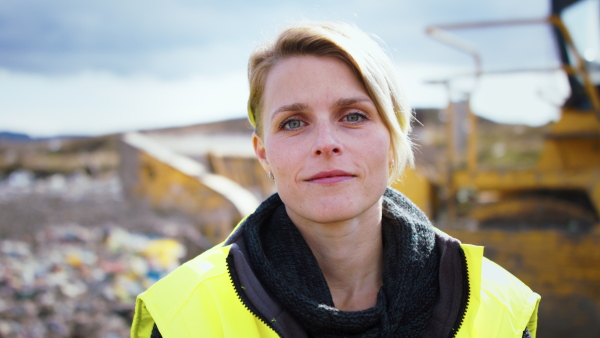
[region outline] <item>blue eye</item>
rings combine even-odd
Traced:
[[[360,122],[367,119],[367,116],[361,113],[355,112],[347,115],[343,118],[345,121],[354,123],[359,122]]]
[[[290,130],[297,129],[301,127],[306,124],[303,121],[295,119],[290,120],[284,121],[283,125],[282,123],[282,128]]]

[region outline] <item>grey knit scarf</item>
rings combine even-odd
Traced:
[[[312,337],[420,337],[429,319],[439,293],[438,275],[439,267],[439,254],[435,244],[435,233],[426,216],[405,197],[392,189],[387,189],[384,195],[382,230],[384,258],[383,286],[378,293],[376,306],[362,311],[340,311],[335,308],[327,283],[312,252],[299,231],[288,217],[281,199],[276,193],[268,199],[246,220],[248,224],[243,234],[247,246],[250,263],[257,276],[266,289],[290,311]]]

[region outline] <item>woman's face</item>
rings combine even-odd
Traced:
[[[283,60],[271,69],[266,81],[262,103],[262,136],[253,135],[253,144],[257,155],[264,169],[273,173],[277,190],[292,220],[322,223],[340,222],[380,211],[381,199],[387,184],[390,155],[390,135],[367,91],[348,65],[340,60],[330,57],[299,56]]]

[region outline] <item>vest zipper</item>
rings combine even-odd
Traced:
[[[463,265],[463,292],[461,304],[461,310],[453,327],[450,334],[450,338],[455,338],[459,331],[464,321],[468,307],[469,303],[470,295],[470,285],[468,273],[468,266],[466,256],[464,250],[460,247],[459,247]]]
[[[230,279],[237,296],[240,301],[249,312],[270,328],[280,337],[284,336],[272,325],[271,321],[262,315],[248,299],[245,293],[244,288],[241,284],[237,275],[234,264],[233,256],[229,254],[226,259],[227,267]]]

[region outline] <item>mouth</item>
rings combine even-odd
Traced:
[[[305,181],[313,183],[324,184],[331,184],[340,182],[345,181],[351,179],[355,177],[355,175],[346,172],[341,170],[335,170],[331,171],[326,171],[320,172],[314,175]]]

